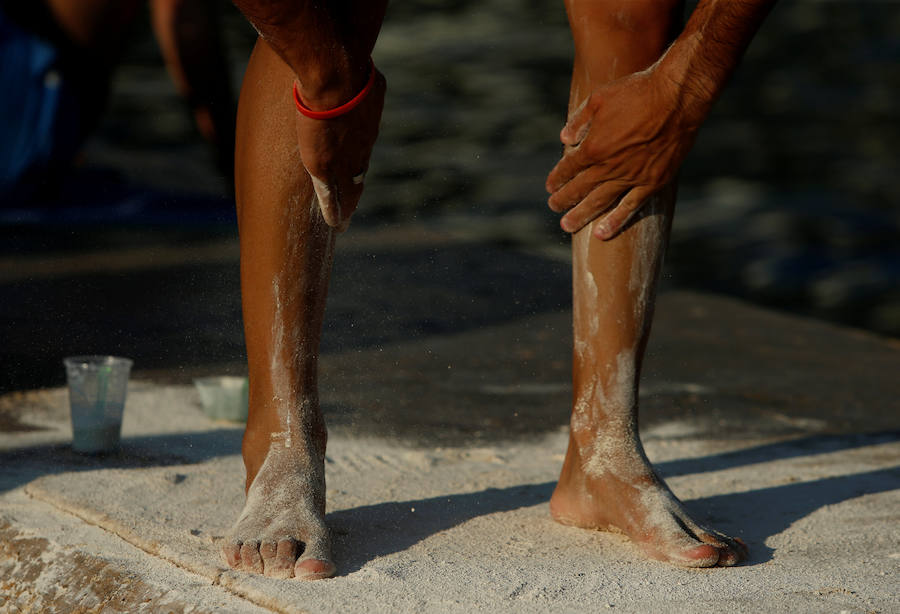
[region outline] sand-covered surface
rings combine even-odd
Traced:
[[[334,532],[338,577],[313,583],[267,579],[225,569],[218,557],[217,544],[242,505],[242,463],[233,450],[240,430],[207,421],[197,409],[193,390],[134,382],[122,456],[100,461],[65,467],[7,491],[0,499],[0,514],[27,525],[27,500],[101,528],[119,538],[82,546],[95,555],[119,560],[136,547],[157,565],[132,571],[151,584],[184,583],[188,577],[207,590],[221,591],[222,609],[328,612],[526,612],[565,611],[688,612],[724,609],[739,612],[893,612],[900,608],[897,591],[900,562],[900,444],[894,434],[800,437],[778,442],[748,439],[726,442],[709,439],[698,425],[686,419],[659,424],[644,433],[648,453],[690,509],[722,530],[741,536],[752,548],[749,562],[733,569],[685,570],[646,560],[621,536],[560,526],[549,519],[547,502],[562,459],[567,434],[562,430],[540,437],[476,447],[423,448],[381,439],[334,435],[328,453],[328,522]],[[31,435],[30,446],[22,451],[22,472],[39,470],[41,456],[25,450],[60,450],[52,442],[66,439],[64,422],[54,434]],[[42,393],[45,407],[65,399],[63,390]],[[43,416],[45,426],[55,421],[51,411]],[[12,435],[3,434],[0,443],[9,446]]]
[[[0,612],[92,611],[151,612],[584,612],[610,609],[625,612],[899,612],[900,560],[900,381],[896,377],[900,354],[896,342],[707,295],[675,291],[661,296],[641,387],[642,433],[648,455],[697,518],[750,544],[748,562],[732,569],[687,570],[644,559],[623,536],[559,526],[549,518],[548,503],[566,445],[565,416],[571,394],[568,363],[570,311],[552,311],[497,323],[483,320],[461,332],[425,337],[402,335],[405,319],[391,323],[397,330],[374,347],[327,353],[321,359],[322,401],[331,429],[328,453],[328,522],[334,533],[337,577],[313,583],[267,579],[225,569],[217,546],[242,507],[241,427],[207,420],[192,386],[152,379],[138,369],[129,385],[121,453],[91,458],[72,452],[66,390],[57,388],[0,395]]]

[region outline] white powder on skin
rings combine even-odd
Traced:
[[[571,422],[573,432],[588,432],[601,426],[586,450],[582,467],[586,474],[598,477],[611,472],[623,479],[634,479],[648,470],[640,443],[635,422],[637,373],[636,338],[634,346],[622,348],[612,362],[607,363],[601,372],[592,374],[589,383],[577,390]],[[632,299],[634,321],[643,328],[649,325],[649,316],[652,310],[653,291],[660,266],[666,221],[659,198],[653,198],[644,206],[648,209],[633,227],[634,257],[630,259],[627,290]],[[609,307],[603,299],[613,295],[600,292],[590,265],[590,248],[597,240],[586,229],[574,236],[576,298],[574,302],[575,320],[586,324],[586,330],[576,335],[575,348],[576,356],[582,364],[600,367],[601,361],[594,351],[600,330],[600,314]],[[617,262],[610,262],[607,266],[615,266]]]
[[[330,534],[324,522],[324,499],[325,487],[324,464],[314,455],[312,442],[307,441],[304,445],[293,449],[273,445],[247,493],[244,509],[227,539],[231,543],[241,543],[256,547],[264,543],[274,544],[281,540],[293,539],[302,544],[302,554],[297,560],[314,559],[330,560],[331,546]]]
[[[325,500],[324,451],[315,440],[316,432],[311,426],[318,413],[316,391],[305,389],[314,378],[309,372],[317,366],[310,342],[318,332],[311,330],[307,301],[313,302],[324,295],[331,265],[334,231],[323,223],[316,198],[312,196],[303,215],[312,220],[304,234],[299,202],[295,196],[285,209],[282,221],[287,231],[284,269],[272,280],[272,314],[270,373],[272,400],[283,429],[271,434],[268,453],[248,490],[244,509],[228,538],[229,544],[246,544],[253,550],[268,542],[271,547],[280,540],[292,539],[304,545],[301,560],[312,558],[330,560],[330,535],[324,523]],[[275,574],[286,578],[288,570],[283,567],[275,567]]]
[[[608,255],[598,273],[602,284],[616,283],[617,287],[601,290],[591,267],[591,249],[602,249],[605,244],[592,237],[589,227],[576,234],[573,243],[574,314],[575,318],[576,394],[570,426],[580,442],[581,468],[585,476],[602,480],[611,477],[627,486],[620,494],[620,525],[612,524],[608,529],[625,530],[646,548],[664,558],[673,557],[689,564],[698,564],[681,554],[701,545],[695,537],[707,532],[692,520],[680,502],[654,473],[639,438],[636,420],[637,396],[637,350],[649,327],[665,245],[667,225],[666,200],[665,195],[649,199],[634,223],[619,240],[631,242],[631,255],[624,251],[604,250]],[[622,346],[612,359],[598,353],[604,345],[603,333],[622,339]],[[634,326],[637,330],[601,330],[601,317],[611,322],[609,309],[630,309],[614,319],[618,326]],[[596,494],[584,489],[579,495],[590,499]]]
[[[636,321],[643,324],[642,334],[649,328],[656,287],[661,268],[665,250],[666,230],[666,218],[663,200],[659,195],[654,195],[644,204],[641,218],[635,224],[635,258],[633,259],[628,286],[630,292],[637,295],[634,301],[634,313]]]
[[[594,390],[589,394],[593,401],[588,411],[595,414],[603,422],[603,426],[595,435],[582,466],[585,473],[597,477],[610,473],[624,479],[635,478],[646,470],[639,455],[632,454],[633,446],[627,444],[638,439],[633,417],[635,402],[634,378],[635,362],[634,349],[625,349],[617,355],[614,367],[604,387],[598,377],[594,381]],[[597,423],[593,422],[588,428]]]
[[[343,214],[343,209],[340,196],[340,192],[335,193],[326,182],[310,174],[310,178],[312,182],[314,190],[317,196],[319,206],[328,226],[335,229],[339,232],[344,232],[349,226],[350,222],[350,218],[344,219]]]
[[[284,222],[288,229],[288,251],[286,259],[286,269],[272,281],[273,312],[270,376],[273,399],[283,426],[284,431],[271,434],[273,442],[281,440],[286,449],[293,445],[292,435],[294,414],[303,415],[301,407],[304,399],[316,392],[301,390],[297,375],[308,369],[315,369],[315,358],[306,344],[303,327],[306,323],[302,317],[295,317],[287,331],[286,322],[291,316],[287,311],[293,309],[298,298],[297,293],[308,292],[321,294],[325,292],[330,271],[335,234],[334,230],[321,224],[314,223],[310,225],[310,232],[324,232],[324,253],[310,252],[303,254],[299,250],[316,249],[317,241],[304,241],[297,214],[298,202],[294,195],[289,207],[285,209]],[[311,274],[309,279],[294,280],[285,278],[299,261],[302,266],[301,274]],[[314,220],[320,215],[317,197],[313,196],[308,203],[308,215]],[[286,293],[283,288],[294,288],[293,292]],[[312,266],[316,260],[322,261],[316,266]]]

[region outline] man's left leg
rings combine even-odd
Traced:
[[[614,238],[604,241],[591,236],[594,221],[573,236],[574,335],[573,378],[574,398],[569,445],[561,475],[550,504],[552,516],[562,523],[586,528],[613,529],[623,532],[651,557],[684,566],[733,565],[747,555],[743,544],[696,522],[650,465],[639,440],[637,420],[637,392],[642,358],[650,330],[657,282],[674,209],[675,189],[671,185],[651,198],[629,226]],[[571,0],[566,2],[576,50],[570,105],[570,113],[599,87],[612,80],[646,69],[662,54],[680,20],[680,0],[627,0],[577,3]]]

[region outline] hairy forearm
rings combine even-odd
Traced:
[[[737,66],[747,47],[776,0],[701,0],[688,21],[684,30],[660,60],[657,68],[677,85],[680,93],[683,109],[689,121],[698,127],[705,118]]]
[[[234,0],[234,4],[240,9],[265,41],[280,55],[296,74],[302,92],[306,91],[311,98],[332,91],[338,99],[347,92],[359,91],[368,76],[368,63],[387,5],[386,0],[336,0],[326,1],[304,0]]]

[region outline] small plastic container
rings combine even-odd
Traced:
[[[74,356],[63,359],[66,370],[70,402],[73,437],[72,447],[75,451],[91,454],[113,452],[119,448],[121,436],[121,427],[127,391],[127,386],[133,361],[127,358],[111,356]]]
[[[232,422],[246,422],[248,414],[248,381],[246,377],[232,376],[213,376],[195,379],[194,384],[199,394],[202,408],[205,414],[213,420],[222,420]]]

